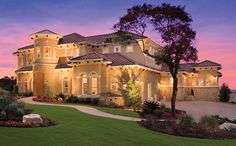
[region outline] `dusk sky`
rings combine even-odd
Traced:
[[[236,15],[236,0],[173,0],[169,1],[153,0],[148,1],[136,0],[53,0],[49,1],[43,0],[0,0],[0,23],[1,27],[0,32],[0,77],[7,75],[15,75],[14,71],[17,67],[17,59],[11,54],[18,49],[17,48],[32,44],[29,38],[29,34],[45,29],[49,29],[59,34],[64,35],[75,32],[86,36],[90,35],[106,33],[112,32],[112,26],[118,21],[119,17],[126,13],[126,9],[138,4],[143,4],[144,2],[156,5],[163,2],[182,5],[186,6],[186,10],[192,17],[193,21],[192,28],[197,31],[196,46],[199,51],[199,60],[211,60],[222,64],[222,70],[223,76],[220,80],[229,84],[230,87],[236,89]],[[158,33],[153,31],[151,27],[145,35],[158,43],[161,43]]]

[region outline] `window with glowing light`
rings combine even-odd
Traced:
[[[96,95],[97,93],[97,74],[93,73],[91,76],[91,85],[92,91],[91,89],[92,93],[92,94]]]
[[[69,91],[68,87],[69,89],[68,82],[68,77],[64,77],[63,80],[63,92],[64,94],[68,94],[68,89]]]

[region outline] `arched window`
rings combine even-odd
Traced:
[[[44,51],[44,55],[46,58],[50,57],[50,48],[45,48]]]
[[[92,90],[91,88],[92,94],[95,94],[96,96],[97,92],[97,79],[98,75],[95,73],[93,73],[89,76],[91,76],[91,86]]]
[[[68,94],[69,89],[67,88],[69,88],[68,83],[68,77],[64,77],[63,80],[63,91],[61,91],[65,94]]]
[[[80,78],[81,76],[81,83],[82,91],[82,95],[87,94],[88,94],[88,79],[86,74],[81,74]]]

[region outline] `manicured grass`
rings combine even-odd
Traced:
[[[65,145],[68,146],[79,145],[94,146],[98,145],[105,146],[114,146],[118,145],[125,146],[133,146],[131,145],[140,146],[144,145],[151,146],[153,145],[158,146],[207,146],[232,146],[236,145],[236,140],[211,140],[188,138],[172,136],[151,131],[147,130],[140,126],[135,122],[130,122],[99,117],[88,115],[80,112],[75,109],[71,108],[50,106],[36,105],[27,105],[27,108],[31,108],[34,109],[34,113],[37,113],[55,120],[59,123],[59,125],[46,128],[16,128],[0,127],[0,145],[6,146],[25,146],[40,145],[61,146]]]
[[[139,114],[136,112],[122,109],[118,108],[114,108],[102,107],[94,107],[97,108],[99,110],[104,111],[102,112],[110,113],[116,115],[126,116],[131,117],[139,118]]]

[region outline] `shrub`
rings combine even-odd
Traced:
[[[219,125],[220,121],[216,118],[212,116],[204,116],[200,119],[199,126],[205,129],[210,130],[216,129]]]
[[[223,84],[220,89],[219,100],[222,102],[228,102],[230,98],[231,91],[227,84],[223,83]]]
[[[165,112],[162,110],[155,109],[153,112],[153,114],[160,118],[162,117],[162,116]]]
[[[194,122],[193,118],[190,116],[186,114],[182,116],[181,115],[180,122],[181,123],[179,123],[181,127],[186,127],[184,128],[192,126]]]
[[[145,101],[142,107],[142,111],[147,114],[153,114],[154,110],[158,109],[159,111],[160,107],[159,104],[157,102],[153,101]]]
[[[33,96],[33,92],[27,92],[22,94],[24,95],[22,96],[29,97]]]
[[[71,103],[78,103],[79,101],[78,97],[73,95],[69,96],[66,100],[66,102]]]
[[[14,98],[8,97],[0,97],[0,118],[3,119],[21,119],[24,114],[24,103],[20,101],[18,101]]]
[[[140,109],[142,103],[141,99],[140,90],[140,85],[136,84],[128,84],[127,91],[128,98],[130,103],[130,105],[133,109],[135,111],[139,109]]]
[[[58,93],[60,94],[56,95],[56,97],[61,98],[62,98],[64,101],[66,96],[62,93]]]
[[[98,105],[99,101],[99,99],[97,98],[91,98],[91,104],[94,105]]]

